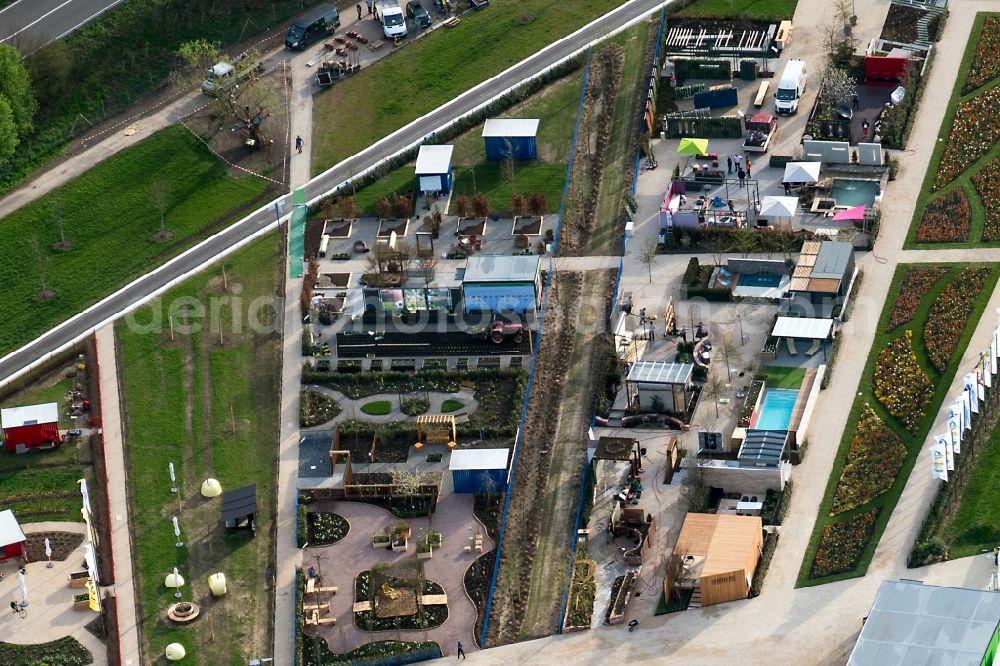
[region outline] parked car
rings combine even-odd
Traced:
[[[71,439],[76,439],[82,437],[82,430],[78,429],[71,429],[66,432],[67,437]]]
[[[419,28],[427,28],[431,26],[431,20],[429,14],[422,6],[420,2],[411,1],[406,4],[406,14],[407,18],[415,23]]]
[[[328,4],[321,4],[295,21],[289,29],[284,42],[286,47],[292,50],[303,50],[311,44],[332,34],[340,26],[339,11],[333,6]]]
[[[382,0],[378,6],[378,16],[382,25],[384,37],[388,40],[392,41],[407,37],[407,31],[405,19],[403,11],[397,3],[397,0]]]

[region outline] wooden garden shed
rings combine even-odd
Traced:
[[[683,569],[676,584],[689,587],[693,584],[696,594],[700,593],[701,607],[741,599],[748,598],[754,573],[760,558],[763,541],[762,530],[762,521],[760,517],[711,514],[688,513],[675,546],[675,554],[681,558]]]

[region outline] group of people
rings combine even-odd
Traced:
[[[740,187],[744,187],[746,179],[751,177],[751,161],[749,157],[744,158],[740,153],[727,158],[727,169],[729,176],[735,172],[738,178]]]

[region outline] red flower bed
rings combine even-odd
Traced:
[[[985,208],[985,218],[982,240],[987,241],[1000,240],[1000,157],[990,161],[972,176],[972,181]]]
[[[937,168],[934,180],[934,190],[938,189],[950,183],[969,168],[976,161],[988,153],[1000,139],[1000,87],[996,87],[958,105],[948,135],[947,144]]]
[[[912,347],[912,331],[907,330],[904,334],[891,341],[878,355],[873,381],[874,393],[879,402],[911,433],[915,434],[920,422],[926,414],[927,408],[933,396],[934,388],[926,373],[917,360]]]
[[[835,492],[830,515],[842,513],[867,503],[890,488],[895,481],[907,453],[905,446],[896,433],[884,423],[869,405],[865,404],[862,409]]]
[[[907,269],[888,320],[886,330],[891,331],[899,326],[908,322],[914,317],[922,298],[947,271],[947,268],[922,266]]]
[[[963,189],[959,188],[928,203],[923,212],[918,228],[916,238],[917,242],[960,242],[968,240],[971,216],[971,209],[966,195]]]
[[[1000,76],[1000,17],[994,16],[987,16],[983,24],[982,30],[977,43],[975,54],[970,65],[963,88],[963,95],[971,92]]]
[[[879,511],[878,506],[855,516],[832,522],[824,528],[813,561],[810,574],[813,579],[851,571],[858,566],[862,553],[872,533]]]
[[[925,323],[924,334],[924,343],[929,359],[937,370],[942,371],[946,368],[956,348],[980,293],[990,272],[988,267],[974,267],[964,269],[945,287],[931,306]]]

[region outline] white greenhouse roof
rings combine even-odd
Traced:
[[[485,123],[482,135],[484,137],[536,137],[539,124],[539,119],[523,119],[501,118],[499,119],[487,119]]]
[[[26,538],[11,510],[0,511],[0,548],[9,545],[22,542],[26,540]]]
[[[452,145],[422,145],[419,150],[417,159],[415,172],[417,176],[424,175],[437,175],[449,173],[454,146]]]
[[[475,255],[468,258],[464,275],[464,282],[468,283],[483,282],[533,282],[538,274],[540,260],[538,256],[492,255]]]
[[[671,384],[683,384],[689,381],[693,372],[693,364],[650,361],[639,361],[632,366],[627,377],[627,381],[636,382]]]
[[[778,317],[771,334],[775,337],[785,337],[801,339],[828,339],[833,323],[832,319],[789,317]]]
[[[59,411],[57,402],[9,408],[0,410],[0,428],[15,428],[27,425],[55,423],[59,421]]]
[[[485,470],[506,469],[509,455],[509,449],[505,448],[497,449],[456,449],[451,452],[449,467],[449,471],[462,470]]]

